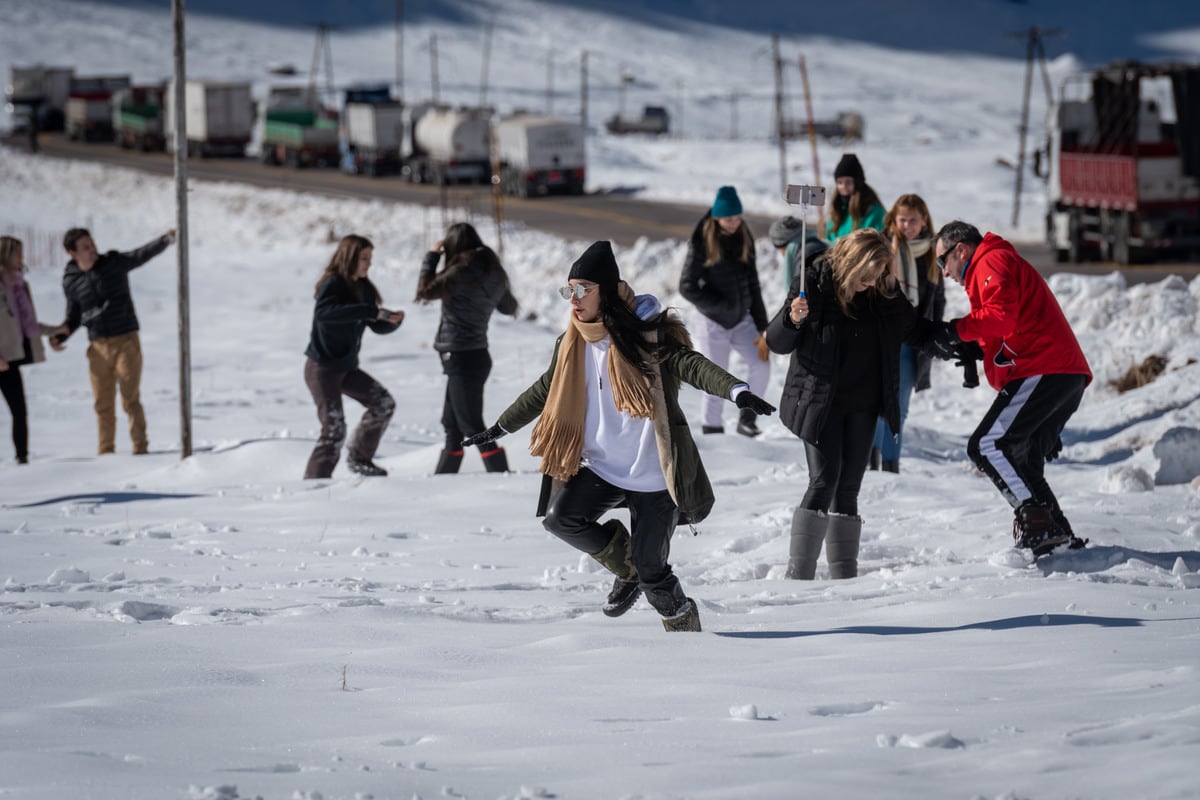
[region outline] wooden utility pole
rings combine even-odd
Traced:
[[[581,79],[580,95],[581,97],[581,124],[586,134],[588,123],[588,51],[584,49],[581,53],[581,65],[580,69]]]
[[[780,54],[779,37],[776,33],[772,38],[772,46],[775,76],[775,99],[776,131],[778,142],[781,191],[786,192],[787,181],[785,123],[783,107],[783,75],[782,60]]]
[[[813,184],[817,186],[821,183],[814,117],[804,55],[799,55],[799,70],[801,75],[806,111],[807,134],[811,145],[813,165]],[[818,231],[824,231],[824,215],[823,206],[819,206]]]
[[[396,74],[396,100],[403,104],[404,90],[404,71],[403,67],[404,61],[403,34],[404,0],[396,0],[395,24],[396,28],[396,62],[395,66]]]
[[[553,80],[554,58],[553,49],[547,53],[546,88],[546,113],[549,117],[553,115]]]
[[[187,164],[187,139],[185,110],[186,72],[185,0],[172,0],[172,18],[174,37],[174,84],[174,170],[176,190],[176,228],[178,328],[179,351],[180,439],[181,460],[192,456],[192,414],[190,368],[190,303],[188,249]]]
[[[682,138],[684,131],[684,81],[680,78],[677,82],[676,117],[676,121],[674,125],[676,138]]]
[[[484,108],[487,104],[487,97],[489,82],[490,62],[491,46],[493,27],[493,23],[489,21],[485,24],[481,68],[481,76],[480,80],[481,88],[479,105]]]
[[[1025,163],[1025,156],[1030,100],[1035,54],[1037,55],[1041,65],[1048,105],[1053,105],[1053,93],[1045,63],[1046,59],[1043,41],[1046,36],[1060,36],[1063,32],[1057,29],[1043,30],[1035,26],[1023,31],[1008,34],[1009,38],[1026,38],[1026,72],[1024,85],[1022,113],[1019,131],[1019,148],[1016,175],[1012,224],[1014,228],[1018,225]]]
[[[730,134],[730,140],[736,140],[738,136],[738,120],[737,111],[738,93],[736,89],[730,92],[731,113]]]
[[[334,28],[326,22],[316,23],[317,32],[313,55],[313,60],[310,69],[308,93],[310,105],[315,108],[327,102],[333,102],[336,106],[336,97],[334,89],[333,63],[331,53],[330,32]],[[318,76],[321,70],[323,60],[326,80],[324,97],[318,99],[317,88]]]
[[[437,38],[436,33],[432,33],[430,37],[431,77],[431,83],[432,99],[434,103],[438,103],[439,91],[438,66],[437,47]]]

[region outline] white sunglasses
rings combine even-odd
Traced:
[[[564,300],[569,300],[573,297],[578,300],[583,300],[581,299],[598,286],[598,284],[584,285],[586,284],[577,284],[573,286],[569,285],[561,286],[558,291],[560,295]]]

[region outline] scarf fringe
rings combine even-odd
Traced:
[[[540,471],[560,481],[566,481],[578,472],[582,456],[583,435],[584,431],[582,423],[569,422],[560,417],[548,417],[543,415],[533,429],[530,439],[530,454],[542,458]]]

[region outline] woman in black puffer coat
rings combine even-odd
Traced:
[[[912,305],[897,291],[891,270],[893,254],[884,236],[874,229],[861,229],[848,235],[807,265],[803,287],[797,275],[781,310],[769,324],[765,339],[774,353],[792,355],[780,403],[780,416],[785,425],[804,441],[809,474],[808,490],[793,516],[787,578],[813,579],[823,542],[832,578],[855,578],[862,521],[858,514],[857,500],[872,445],[877,417],[898,426],[899,353],[901,340],[918,341],[921,334]]]
[[[439,353],[447,382],[442,417],[446,440],[435,469],[435,473],[456,473],[463,458],[462,440],[486,429],[483,419],[483,392],[492,366],[487,337],[489,321],[494,311],[516,317],[519,306],[510,289],[507,275],[496,253],[484,244],[476,230],[468,223],[455,223],[448,228],[445,237],[424,257],[415,300],[422,302],[441,301],[441,319],[433,348]],[[478,446],[487,472],[507,472],[508,466],[505,451],[492,442]],[[446,265],[440,272],[436,269],[443,253]]]

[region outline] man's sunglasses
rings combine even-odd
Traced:
[[[561,297],[565,300],[569,300],[573,297],[578,300],[582,300],[589,292],[596,288],[597,284],[592,284],[588,285],[582,284],[577,284],[573,286],[567,285],[560,287],[558,291]]]
[[[940,256],[936,256],[935,260],[939,269],[944,270],[946,260],[956,249],[959,243],[955,243],[947,248]]]

